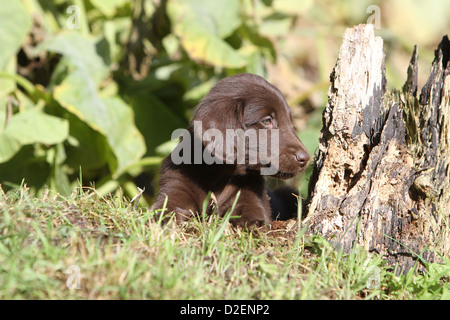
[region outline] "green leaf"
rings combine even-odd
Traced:
[[[137,94],[132,99],[130,103],[132,106],[136,116],[136,124],[141,133],[144,135],[147,149],[147,156],[153,156],[157,154],[156,149],[159,145],[169,140],[173,131],[179,128],[184,128],[188,125],[179,118],[165,105],[161,101],[151,94]],[[160,120],[164,118],[164,122]]]
[[[70,129],[70,136],[66,145],[66,152],[67,156],[66,163],[69,167],[76,169],[78,171],[80,167],[83,169],[83,176],[89,180],[91,178],[88,172],[97,170],[103,167],[107,164],[107,155],[110,151],[106,137],[102,134],[92,128],[86,123],[74,115],[69,113],[68,118]]]
[[[216,77],[211,77],[209,80],[202,82],[196,86],[188,90],[184,95],[184,100],[189,100],[198,101],[205,96],[206,96],[213,86],[217,83],[218,79],[214,78]]]
[[[253,50],[259,53],[260,56],[263,52],[274,62],[277,56],[275,47],[273,42],[267,37],[259,33],[258,27],[244,24],[239,28],[239,33],[243,38],[247,38],[253,45]]]
[[[50,149],[47,153],[47,162],[51,164],[52,174],[50,178],[50,185],[51,189],[56,191],[61,194],[67,196],[71,193],[73,189],[71,185],[65,170],[64,162],[66,158],[65,148],[64,148],[63,144],[57,144],[54,148]]]
[[[40,50],[45,49],[62,54],[64,58],[60,63],[65,63],[72,69],[54,90],[54,97],[63,107],[104,136],[113,155],[107,154],[108,163],[114,179],[118,177],[126,167],[140,159],[145,152],[144,140],[134,124],[134,116],[131,108],[118,97],[104,98],[99,88],[100,83],[104,80],[109,73],[108,67],[104,63],[104,61],[97,53],[94,41],[76,32],[65,32],[41,45]]]
[[[31,17],[23,6],[21,1],[16,1],[0,0],[0,37],[1,41],[0,60],[0,69],[3,69],[5,66],[16,53],[20,47],[31,26]]]
[[[234,68],[239,68],[244,67],[246,62],[244,58],[227,43],[223,40],[238,28],[242,22],[239,13],[239,0],[218,1],[202,0],[173,0],[167,3],[167,12],[172,24],[174,33],[179,37],[183,47],[193,60],[199,60],[215,66]]]
[[[108,129],[107,138],[118,162],[118,166],[117,171],[113,174],[113,178],[117,178],[127,167],[133,164],[141,158],[146,152],[145,142],[143,137],[134,124],[134,115],[132,109],[119,98],[117,97],[112,97],[104,100],[108,110],[110,113],[111,125]]]
[[[106,16],[109,17],[113,17],[119,7],[121,7],[130,2],[127,0],[90,0],[93,5]]]
[[[156,148],[155,150],[157,155],[164,157],[168,156],[174,149],[177,145],[178,145],[179,141],[174,141],[170,140],[163,143],[157,147]]]
[[[13,157],[20,149],[22,145],[21,144],[16,138],[8,136],[9,135],[4,134],[0,134],[0,163],[6,162],[7,161]]]
[[[1,41],[0,60],[0,71],[15,72],[16,68],[16,59],[15,55],[20,48],[31,27],[31,17],[22,4],[21,1],[14,1],[0,0],[0,37]],[[0,97],[6,95],[15,89],[15,82],[9,79],[0,78]]]
[[[76,70],[82,73],[86,77],[85,82],[85,86],[89,86],[92,91],[96,90],[99,83],[106,78],[109,72],[109,68],[105,64],[103,59],[97,53],[94,40],[85,36],[78,32],[74,31],[69,31],[67,32],[62,32],[53,38],[40,44],[36,50],[39,51],[45,50],[61,54],[65,59],[71,63]]]
[[[62,142],[68,137],[68,122],[64,119],[48,115],[36,109],[31,109],[13,116],[9,124],[3,133],[17,138],[20,143],[23,144],[41,143],[50,145]]]
[[[5,182],[9,182],[18,185],[25,179],[27,186],[31,188],[31,192],[36,192],[42,188],[47,183],[50,172],[50,165],[42,155],[40,150],[38,151],[37,145],[26,145],[21,148],[17,154],[10,160],[4,163],[0,163],[0,183],[4,184]]]
[[[68,136],[68,124],[67,120],[48,115],[36,109],[31,109],[15,115],[14,115],[5,129],[0,135],[0,163],[5,162],[12,158],[20,149],[24,145],[36,143],[41,143],[51,145],[63,142]]]
[[[99,96],[97,92],[92,90],[91,86],[84,86],[85,80],[82,73],[74,72],[65,79],[61,85],[56,88],[54,95],[56,100],[66,109],[77,116],[91,127],[105,136],[112,151],[117,161],[113,159],[109,159],[110,166],[114,178],[119,176],[125,168],[141,158],[145,152],[145,147],[144,140],[134,124],[134,116],[131,108],[120,99],[116,97],[104,99]]]
[[[4,72],[0,71],[1,75],[0,76],[0,98],[2,97],[6,97],[8,94],[16,89],[16,83],[13,79],[9,78],[3,77]],[[9,74],[13,74],[16,72],[17,66],[17,59],[14,55],[2,70],[4,70]]]
[[[240,26],[241,20],[239,15],[240,1],[238,0],[215,1],[205,0],[170,0],[167,5],[168,14],[171,21],[177,24],[186,24],[189,22],[196,25],[221,38],[225,38]]]

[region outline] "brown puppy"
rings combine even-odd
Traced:
[[[306,167],[309,157],[306,149],[297,136],[293,127],[291,111],[280,91],[261,77],[253,74],[238,74],[219,81],[203,99],[198,106],[194,117],[187,130],[182,133],[182,140],[172,153],[162,162],[159,193],[152,209],[162,209],[167,196],[166,213],[175,212],[177,221],[181,221],[200,211],[209,191],[215,195],[215,206],[219,215],[223,215],[231,208],[239,189],[241,193],[232,215],[241,217],[230,220],[236,225],[249,227],[254,225],[259,226],[272,222],[272,213],[263,175],[269,175],[284,179],[292,178]]]

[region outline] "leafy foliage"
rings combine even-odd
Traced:
[[[118,190],[120,185],[131,198],[137,193],[135,182],[143,170],[151,175],[145,181],[154,181],[159,163],[175,143],[168,141],[174,129],[186,126],[197,103],[220,78],[240,72],[250,72],[265,76],[283,91],[293,110],[300,137],[311,154],[317,150],[322,108],[326,103],[329,78],[346,27],[365,22],[372,14],[368,6],[380,6],[381,29],[376,31],[384,40],[387,47],[386,70],[389,87],[401,87],[414,43],[419,45],[424,68],[419,68],[419,82],[426,80],[434,48],[448,29],[449,4],[445,1],[431,0],[423,4],[412,3],[408,0],[348,0],[343,2],[302,0],[80,0],[20,0],[12,1],[0,0],[0,37],[3,45],[0,54],[0,184],[6,189],[22,184],[23,179],[37,193],[47,186],[63,194],[70,193],[80,178],[85,185],[93,183],[102,194]],[[150,192],[156,187],[148,183],[144,186]],[[302,183],[302,195],[306,192],[306,183]],[[33,117],[31,125],[24,121]]]
[[[199,99],[222,77],[239,72],[265,73],[265,60],[273,61],[277,58],[273,39],[261,32],[276,20],[290,22],[295,16],[284,13],[269,1],[253,2],[234,0],[214,2],[205,0],[130,1],[78,0],[71,5],[64,1],[12,1],[0,0],[0,36],[2,43],[0,63],[0,183],[7,189],[21,184],[23,179],[36,193],[47,187],[67,195],[81,178],[84,183],[94,183],[101,193],[114,191],[118,186],[123,186],[133,197],[135,177],[144,169],[154,176],[161,158],[169,153],[173,144],[167,141],[174,129],[186,126]],[[264,7],[264,15],[254,20],[257,7]]]

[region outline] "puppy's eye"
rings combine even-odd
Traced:
[[[273,121],[272,117],[269,116],[261,120],[261,122],[263,125],[268,127],[273,125]]]

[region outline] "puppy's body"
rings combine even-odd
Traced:
[[[216,198],[217,214],[224,215],[232,206],[238,191],[241,191],[240,196],[233,215],[241,215],[240,220],[231,220],[238,225],[261,225],[271,221],[271,212],[268,194],[264,186],[264,177],[256,173],[234,175],[233,165],[219,164],[205,165],[193,164],[189,165],[183,164],[175,165],[169,156],[164,161],[162,167],[162,174],[160,180],[160,190],[153,209],[163,207],[166,195],[168,199],[167,206],[168,212],[176,211],[176,221],[182,221],[188,218],[195,212],[200,212],[208,192],[212,192]]]
[[[240,189],[241,193],[233,214],[241,217],[232,221],[236,225],[244,226],[261,225],[272,222],[272,211],[261,170],[269,165],[260,162],[251,163],[247,149],[244,163],[238,162],[236,156],[232,162],[225,161],[226,155],[218,153],[214,155],[221,163],[206,164],[203,160],[196,164],[194,157],[196,151],[192,143],[190,163],[175,164],[171,156],[167,157],[163,162],[161,169],[160,190],[152,209],[161,209],[167,196],[166,212],[175,212],[177,221],[183,220],[190,217],[195,212],[201,212],[203,203],[209,191],[216,196],[217,213],[223,215],[230,209]],[[304,169],[309,158],[307,151],[297,136],[293,127],[291,112],[281,92],[259,76],[248,74],[239,74],[220,81],[201,102],[188,129],[191,143],[196,139],[202,139],[202,133],[194,132],[194,121],[201,121],[204,130],[217,129],[226,137],[226,129],[256,130],[265,129],[270,136],[276,128],[279,133],[279,152],[278,167],[274,176],[281,178],[291,178]],[[201,140],[202,152],[205,148],[205,142]],[[226,150],[229,140],[223,145]]]

